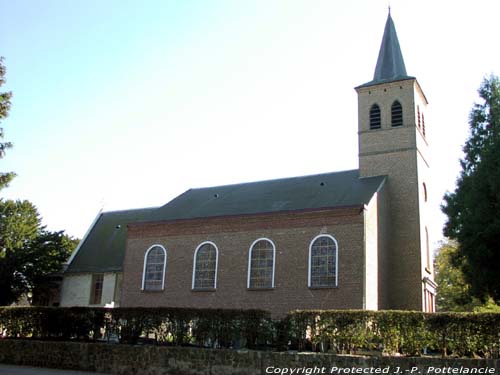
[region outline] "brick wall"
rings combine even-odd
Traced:
[[[293,309],[363,309],[363,281],[364,229],[362,207],[354,207],[308,212],[196,220],[130,225],[125,258],[122,294],[122,306],[164,306],[175,307],[265,309],[276,315],[281,315]],[[338,288],[314,289],[308,288],[308,261],[310,240],[320,234],[330,234],[338,241]],[[271,290],[247,290],[247,280],[249,247],[257,238],[268,238],[276,245],[275,288]],[[204,241],[211,241],[217,245],[219,252],[217,291],[191,291],[193,258],[196,247]],[[141,290],[145,251],[157,243],[167,248],[167,265],[164,291],[159,292],[147,292]]]
[[[427,162],[428,147],[427,142],[417,124],[417,105],[423,114],[427,102],[416,79],[405,80],[358,88],[359,150],[360,176],[388,175],[386,189],[388,204],[387,224],[389,229],[387,240],[387,254],[382,256],[380,274],[385,280],[381,284],[386,294],[382,294],[383,308],[398,309],[423,310],[422,288],[422,278],[431,275],[424,270],[426,248],[424,238],[424,229],[428,222],[421,197],[422,184],[429,181],[429,166]],[[391,106],[396,99],[403,106],[403,127],[391,127]],[[371,106],[375,103],[379,105],[381,112],[381,128],[370,130],[369,114]]]

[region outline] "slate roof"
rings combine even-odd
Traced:
[[[127,233],[127,224],[142,222],[152,222],[214,217],[295,211],[326,208],[345,207],[367,204],[384,183],[385,176],[359,178],[359,170],[345,171],[230,185],[192,189],[185,192],[162,207],[100,213],[79,246],[65,273],[93,272],[121,272],[125,253]]]
[[[138,209],[100,213],[84,238],[77,248],[76,253],[65,272],[69,273],[86,272],[100,273],[101,272],[121,272],[125,253],[127,233],[127,224],[130,223],[147,220],[148,216],[157,208],[146,208],[144,209]]]
[[[377,84],[408,79],[414,79],[415,77],[408,76],[398,39],[394,23],[390,14],[389,14],[386,23],[383,36],[373,80],[358,87],[372,86]]]
[[[238,184],[203,188],[191,189],[151,213],[151,221],[164,221],[225,216],[292,211],[360,205],[368,203],[375,192],[379,189],[385,178],[384,176],[365,178],[360,179],[358,170],[329,173]]]

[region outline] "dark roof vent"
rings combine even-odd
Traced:
[[[321,181],[320,186],[325,186],[325,184],[326,183],[322,182]]]
[[[120,229],[121,227],[121,225],[119,224],[115,226],[115,229]]]
[[[214,198],[218,198],[221,196],[217,193],[215,193],[214,196]]]

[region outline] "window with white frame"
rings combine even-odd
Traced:
[[[201,290],[214,289],[216,288],[218,255],[218,250],[215,244],[211,242],[204,242],[197,247],[194,254],[193,271],[192,290]]]
[[[164,282],[166,266],[167,257],[167,253],[164,247],[160,245],[154,245],[148,249],[145,255],[144,261],[144,265],[142,287],[143,290],[151,291],[164,290]]]
[[[248,278],[247,287],[250,289],[265,289],[274,288],[275,260],[275,248],[274,244],[270,239],[262,238],[253,242],[249,250]]]
[[[336,287],[338,279],[337,269],[338,259],[338,248],[336,239],[329,235],[321,235],[316,237],[311,241],[309,251],[309,271],[308,286],[313,288],[332,287]]]

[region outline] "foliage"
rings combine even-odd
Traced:
[[[0,92],[0,141],[4,138],[4,131],[1,126],[1,122],[7,117],[11,106],[11,102],[12,92]],[[0,172],[0,190],[8,185],[11,180],[15,177],[15,174],[11,172],[5,173]],[[0,57],[0,88],[5,82],[5,74],[6,70],[3,61],[3,57]],[[0,159],[4,157],[6,150],[12,147],[12,144],[9,142],[0,142]]]
[[[471,295],[470,286],[466,281],[460,263],[464,260],[459,256],[458,245],[455,241],[450,240],[442,243],[438,251],[434,261],[435,263],[434,268],[436,272],[436,281],[438,285],[437,294],[437,305],[438,311],[457,312],[500,312],[500,306],[496,305],[490,297],[485,303]]]
[[[237,343],[244,344],[249,348],[263,347],[274,340],[272,321],[268,313],[260,310],[199,309],[179,308],[118,308],[112,309],[79,307],[75,308],[25,307],[0,307],[0,333],[3,329],[9,337],[47,339],[71,339],[88,340],[100,338],[105,340],[118,339],[121,343],[136,344],[140,341],[172,345],[193,345],[218,348],[231,348]]]
[[[78,240],[70,237],[62,231],[56,232],[51,232],[44,229],[41,229],[33,240],[29,242],[24,250],[26,254],[27,261],[22,265],[22,273],[28,282],[29,289],[35,300],[41,300],[49,297],[53,289],[59,287],[50,277],[61,272],[62,266],[69,258],[71,254],[78,244]]]
[[[371,316],[370,312],[364,311],[341,310],[341,311],[332,310],[328,311],[316,310],[307,310],[305,311],[295,311],[290,313],[287,318],[288,322],[289,332],[292,344],[301,350],[308,347],[308,341],[311,343],[311,347],[321,351],[332,350],[338,353],[347,353],[351,354],[362,348],[366,348],[370,346],[372,341],[371,328],[370,329]]]
[[[376,330],[376,335],[379,339],[382,345],[384,352],[391,354],[399,353],[407,355],[418,355],[422,353],[423,348],[428,346],[429,342],[429,336],[428,332],[425,328],[425,314],[421,312],[399,311],[386,311],[382,314],[376,314],[374,317],[374,323]]]
[[[29,244],[32,241],[36,239],[40,225],[40,218],[35,206],[27,201],[0,200],[0,305],[7,305],[17,300],[21,294],[27,291],[27,281],[22,272],[23,265],[29,261],[27,253],[23,251]]]
[[[435,263],[436,281],[438,285],[437,294],[437,307],[438,311],[472,311],[475,307],[481,305],[480,301],[473,297],[470,292],[470,285],[466,283],[460,264],[462,260],[458,254],[458,244],[454,241],[448,241],[441,244],[434,261]]]
[[[29,292],[41,295],[47,291],[52,286],[47,276],[61,271],[62,265],[68,258],[76,245],[76,240],[70,238],[62,232],[50,232],[41,226],[41,219],[35,206],[28,201],[0,200],[0,305],[8,305],[18,300],[20,296]]]
[[[459,245],[456,257],[464,274],[465,280],[471,287],[470,291],[472,295],[484,301],[491,297],[496,303],[500,303],[500,274],[497,266],[500,262],[500,250],[498,246],[498,240],[500,236],[500,217],[498,213],[500,209],[500,81],[498,77],[492,76],[484,80],[479,90],[481,103],[475,104],[471,112],[469,121],[470,129],[470,135],[463,148],[465,155],[461,162],[462,170],[457,182],[456,190],[445,195],[442,209],[448,218],[444,231],[445,235],[457,241]]]
[[[112,309],[80,307],[66,308],[31,307],[0,307],[0,332],[11,338],[30,338],[50,340],[90,340],[117,341],[128,344],[147,343],[162,345],[195,346],[213,348],[240,348],[262,349],[273,348],[278,350],[297,349],[302,350],[329,351],[340,353],[357,353],[368,350],[375,350],[391,355],[417,356],[427,352],[434,352],[446,356],[500,358],[500,313],[428,313],[409,311],[372,311],[358,310],[324,311],[313,310],[292,312],[280,319],[272,320],[268,312],[257,310],[166,308],[116,308]]]

